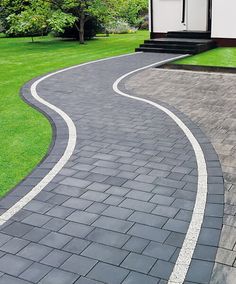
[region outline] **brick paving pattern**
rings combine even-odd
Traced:
[[[74,154],[61,172],[41,193],[10,220],[0,228],[0,284],[27,284],[32,283],[49,284],[88,284],[109,283],[162,284],[167,283],[183,243],[190,221],[195,201],[197,186],[197,176],[196,161],[192,147],[183,133],[167,115],[151,106],[116,95],[112,89],[113,82],[120,76],[137,68],[172,57],[173,55],[137,54],[127,57],[113,59],[74,69],[54,76],[42,82],[37,89],[40,96],[65,111],[76,124],[78,137],[76,148]],[[203,133],[193,125],[193,130],[202,144],[209,168],[209,195],[203,227],[185,283],[209,283],[213,269],[222,225],[223,207],[223,181],[219,163],[216,154]],[[31,97],[29,93],[30,82],[22,89],[26,99],[46,113],[53,122],[56,136],[50,153],[38,168],[5,198],[0,201],[0,207],[3,212],[40,181],[61,156],[66,146],[68,135],[65,123],[56,115],[45,107],[39,106]]]

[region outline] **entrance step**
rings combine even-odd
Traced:
[[[210,39],[211,37],[211,32],[207,31],[171,31],[167,33],[167,37],[170,38],[182,38],[199,39]]]
[[[209,39],[188,38],[172,37],[167,37],[163,38],[144,40],[144,44],[141,44],[139,48],[136,49],[136,51],[151,52],[159,52],[186,54],[196,54],[216,47],[216,43],[213,40]]]

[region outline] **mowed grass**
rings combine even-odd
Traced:
[[[203,53],[173,62],[174,64],[178,64],[197,65],[203,66],[224,67],[236,67],[236,48],[217,48]]]
[[[52,134],[52,130],[49,122],[45,117],[22,101],[19,95],[19,90],[24,83],[35,77],[51,71],[81,63],[103,58],[129,53],[133,51],[143,40],[148,38],[148,32],[141,31],[134,34],[120,35],[112,35],[108,38],[101,38],[92,40],[81,46],[77,41],[67,41],[48,37],[44,38],[37,38],[35,43],[31,43],[29,38],[17,38],[13,39],[5,38],[0,38],[0,123],[1,121],[0,131],[0,196],[4,196],[7,192],[21,181],[26,176],[31,172],[33,168],[37,165],[47,152],[50,145]]]

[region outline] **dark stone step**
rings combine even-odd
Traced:
[[[160,48],[158,47],[167,48],[176,48],[191,49],[195,49],[200,47],[204,47],[206,45],[204,44],[193,44],[177,43],[160,43],[145,42],[145,43],[140,45],[140,47],[149,47]]]
[[[184,54],[194,54],[193,50],[189,49],[181,49],[175,48],[177,49],[160,48],[144,47],[140,47],[135,49],[136,52],[146,52],[163,53],[167,53]]]
[[[171,31],[167,33],[167,37],[170,38],[183,38],[200,39],[210,39],[211,37],[211,33],[208,31]]]
[[[160,38],[156,39],[153,39],[145,40],[145,43],[151,42],[152,43],[170,43],[175,44],[179,43],[190,44],[204,44],[213,43],[214,41],[210,39],[199,39],[181,38]]]

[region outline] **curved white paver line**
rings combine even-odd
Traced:
[[[169,279],[168,284],[182,284],[184,281],[188,271],[200,232],[203,221],[207,198],[207,169],[204,154],[199,143],[190,130],[175,114],[166,108],[160,105],[149,100],[129,95],[119,90],[118,86],[121,81],[127,77],[142,70],[161,64],[166,63],[166,61],[160,62],[143,67],[128,73],[122,76],[114,83],[113,88],[115,92],[122,96],[149,104],[159,109],[164,112],[172,119],[173,119],[180,128],[185,134],[192,146],[195,154],[198,168],[198,185],[196,199],[191,221],[184,241],[177,260],[172,273]]]
[[[47,175],[34,187],[33,187],[31,191],[22,198],[15,204],[0,216],[0,226],[5,223],[25,206],[44,189],[61,170],[70,158],[75,148],[76,142],[76,128],[71,118],[63,111],[57,107],[40,97],[37,92],[37,88],[38,84],[47,79],[51,77],[60,73],[68,71],[76,68],[95,63],[121,57],[130,56],[138,53],[131,53],[133,54],[128,54],[106,58],[85,63],[66,68],[49,74],[39,79],[32,84],[31,89],[31,93],[34,98],[43,105],[44,105],[51,109],[57,113],[63,118],[67,125],[69,132],[69,136],[67,146],[65,151],[63,155],[60,159]]]

